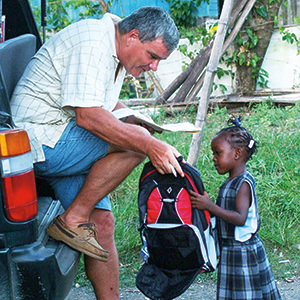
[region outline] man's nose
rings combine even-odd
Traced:
[[[158,59],[156,59],[152,61],[149,66],[151,70],[156,71],[158,67],[160,60]]]

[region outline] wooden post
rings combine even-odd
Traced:
[[[153,83],[160,94],[163,93],[163,89],[159,81],[156,77],[153,71],[151,70],[146,72],[147,74],[150,78]]]
[[[212,49],[211,55],[206,69],[203,86],[201,90],[199,104],[196,119],[195,125],[201,129],[199,133],[194,134],[193,136],[187,161],[191,164],[195,166],[197,162],[200,148],[203,131],[207,114],[207,109],[213,81],[221,55],[226,33],[228,27],[228,23],[232,9],[233,4],[233,0],[225,0],[218,25],[216,36]]]

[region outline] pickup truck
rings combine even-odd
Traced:
[[[49,187],[45,183],[35,178],[33,167],[30,145],[27,133],[23,130],[16,128],[10,113],[9,100],[16,84],[30,59],[42,44],[40,35],[31,10],[28,0],[2,0],[2,13],[5,17],[5,39],[0,45],[0,168],[1,172],[0,193],[0,300],[61,300],[65,299],[71,288],[76,274],[80,253],[70,248],[66,245],[49,238],[46,232],[47,226],[55,216],[63,212],[63,208]]]

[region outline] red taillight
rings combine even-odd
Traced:
[[[33,170],[22,174],[2,178],[3,184],[5,203],[7,217],[12,221],[18,222],[19,221],[24,221],[33,218],[37,213],[37,202],[35,184],[35,179]]]
[[[37,215],[37,201],[35,181],[31,154],[29,141],[26,131],[17,129],[16,130],[12,130],[0,132],[0,154],[1,164],[2,182],[6,214],[8,219],[15,222],[21,222],[29,220]]]

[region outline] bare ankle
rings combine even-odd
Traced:
[[[88,218],[84,218],[80,216],[78,216],[70,212],[64,212],[60,217],[65,224],[69,227],[72,228],[77,228],[79,224],[88,223]]]

